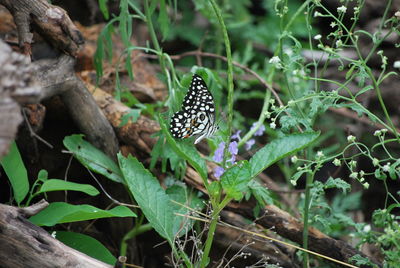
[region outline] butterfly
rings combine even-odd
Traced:
[[[181,139],[196,136],[195,144],[199,143],[204,138],[210,137],[219,129],[215,121],[215,107],[213,97],[209,91],[205,82],[199,75],[195,74],[194,73],[189,90],[183,101],[181,111],[176,112],[171,118],[170,129],[173,137]]]

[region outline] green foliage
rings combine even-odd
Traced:
[[[87,194],[93,196],[95,196],[99,194],[99,192],[96,188],[91,185],[87,184],[81,184],[62,180],[56,179],[49,179],[44,182],[40,187],[36,194],[41,194],[46,192],[57,191],[79,191]]]
[[[176,215],[176,213],[186,214],[188,212],[186,208],[182,207],[178,207],[171,202],[175,200],[186,203],[186,195],[184,191],[177,189],[170,189],[168,194],[162,189],[156,178],[146,169],[143,166],[136,158],[129,156],[126,158],[119,154],[118,153],[118,158],[120,166],[128,187],[133,196],[153,228],[173,246],[175,237],[182,229],[185,230],[185,223],[189,222],[184,217]],[[195,201],[195,205],[199,205],[199,201]]]
[[[37,214],[31,217],[30,220],[33,223],[40,226],[52,226],[56,224],[81,221],[94,219],[114,217],[136,217],[136,214],[132,212],[129,208],[122,206],[118,206],[113,208],[109,210],[103,210],[90,205],[74,205],[62,202],[54,202],[49,204],[49,206]]]
[[[8,154],[1,159],[0,162],[11,183],[14,195],[15,200],[19,206],[25,198],[28,193],[29,189],[29,183],[28,178],[27,171],[23,162],[20,153],[14,141],[10,147]]]
[[[115,264],[117,260],[106,247],[102,245],[99,241],[91,237],[84,234],[72,232],[61,231],[54,232],[57,239],[66,245],[79,251],[89,256],[111,265]]]
[[[108,178],[113,181],[121,183],[125,183],[120,170],[116,163],[101,151],[89,143],[83,140],[83,135],[72,135],[64,138],[64,145],[68,150],[72,152],[77,159],[87,168]]]
[[[313,133],[306,133],[289,135],[285,137],[279,138],[273,141],[266,145],[262,148],[251,158],[249,162],[251,166],[251,176],[254,177],[256,176],[269,166],[281,159],[298,151],[304,148],[310,144],[318,137],[319,133],[311,132]]]

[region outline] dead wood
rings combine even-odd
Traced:
[[[26,218],[36,214],[43,209],[48,206],[47,202],[43,200],[38,203],[29,207],[21,208],[0,204],[0,259],[1,267],[25,268],[30,267],[54,268],[57,267],[86,267],[91,268],[112,267],[112,266],[99,261],[65,245],[53,237],[45,230],[29,222]]]
[[[19,104],[29,103],[38,99],[40,94],[39,88],[36,82],[32,77],[34,69],[30,66],[29,61],[26,56],[13,52],[9,46],[0,40],[0,122],[0,158],[8,152],[9,145],[15,138],[19,125],[22,121]]]
[[[44,0],[0,0],[0,4],[5,6],[10,12],[13,15],[14,21],[17,27],[20,47],[23,49],[24,54],[29,55],[31,54],[31,46],[33,35],[30,31],[31,25],[32,24],[36,30],[56,48],[72,56],[76,56],[79,45],[83,43],[84,41],[80,32],[72,22],[64,9],[50,4]]]

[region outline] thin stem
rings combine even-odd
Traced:
[[[228,148],[232,131],[233,111],[233,93],[234,89],[233,84],[233,67],[231,51],[230,42],[225,24],[220,10],[218,6],[214,0],[208,0],[212,6],[219,23],[222,32],[225,45],[228,69],[228,111],[227,130],[228,134],[226,143],[225,144],[223,166],[224,168],[227,158],[228,152]]]

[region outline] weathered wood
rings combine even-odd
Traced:
[[[9,46],[0,40],[0,122],[0,158],[8,152],[9,145],[15,138],[19,125],[22,121],[19,104],[29,103],[38,99],[40,94],[40,91],[38,86],[32,78],[32,74],[34,69],[29,63],[25,56],[13,52]]]
[[[0,0],[0,4],[4,5],[10,12],[13,16],[18,31],[19,43],[25,54],[30,55],[31,53],[31,46],[33,35],[30,31],[31,22],[37,31],[55,47],[68,54],[74,56],[76,56],[79,45],[83,43],[84,41],[81,34],[67,14],[66,11],[59,7],[50,4],[44,0]]]
[[[33,224],[26,219],[27,216],[32,216],[48,206],[47,202],[43,200],[32,206],[24,208],[19,208],[0,204],[0,267],[27,268],[31,267],[35,268],[39,267],[44,268],[54,268],[58,267],[63,268],[69,267],[94,268],[110,268],[112,266],[99,261],[65,245],[53,237],[43,229]]]

